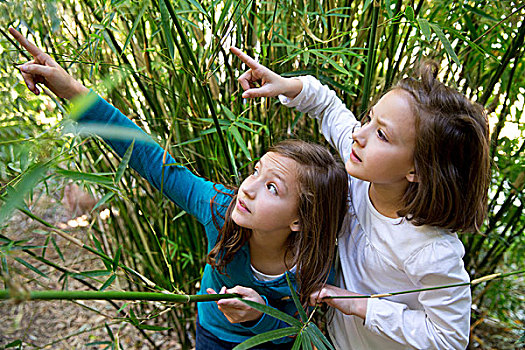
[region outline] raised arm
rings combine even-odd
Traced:
[[[246,64],[249,69],[237,79],[244,90],[243,97],[247,98],[279,96],[281,102],[288,107],[295,107],[301,112],[308,113],[310,117],[318,119],[324,136],[332,146],[336,148],[344,160],[348,159],[350,152],[352,140],[352,131],[360,124],[351,112],[347,109],[336,95],[334,91],[323,85],[316,79],[310,76],[294,78],[284,78],[259,63],[233,46],[230,50]],[[257,82],[261,87],[256,87]]]
[[[36,84],[42,83],[58,96],[70,100],[82,95],[93,94],[93,102],[79,118],[80,125],[88,125],[91,132],[103,132],[102,138],[122,157],[135,139],[133,150],[129,165],[156,188],[163,189],[163,194],[187,212],[195,216],[204,224],[210,217],[210,200],[216,193],[213,183],[196,176],[184,167],[180,166],[166,166],[166,164],[176,164],[175,160],[147,134],[118,110],[99,96],[89,90],[71,76],[50,57],[29,41],[14,29],[10,28],[10,32],[19,43],[33,56],[34,60],[26,63],[19,67],[28,88],[36,95],[41,94]]]

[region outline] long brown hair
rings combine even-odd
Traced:
[[[297,269],[297,279],[300,299],[303,305],[307,304],[309,296],[326,282],[335,254],[337,234],[340,230],[347,208],[348,182],[347,174],[342,163],[337,161],[327,149],[319,145],[298,140],[284,140],[269,148],[267,152],[273,152],[293,160],[297,163],[298,201],[298,215],[301,228],[300,232],[292,232],[288,238],[287,251],[292,253]],[[207,262],[213,267],[222,272],[226,265],[232,260],[234,255],[249,239],[251,235],[251,230],[243,228],[234,223],[231,216],[236,200],[236,194],[226,212],[224,224],[218,228],[219,236],[217,242],[208,255]],[[215,226],[217,222],[214,217]]]
[[[467,231],[478,232],[486,215],[490,169],[488,126],[487,116],[483,107],[471,101],[462,94],[437,80],[438,66],[436,62],[423,62],[419,69],[419,79],[407,78],[401,80],[393,89],[402,89],[410,94],[412,101],[412,110],[416,119],[416,142],[414,152],[415,172],[419,181],[410,184],[404,196],[404,208],[398,211],[398,215],[405,217],[415,225],[427,224],[457,231]]]

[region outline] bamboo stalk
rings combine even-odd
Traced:
[[[495,278],[504,278],[509,276],[514,275],[525,273],[525,269],[517,271],[503,274],[499,273],[491,274],[468,282],[446,285],[438,286],[418,289],[414,290],[410,290],[395,292],[391,292],[376,294],[367,295],[345,296],[329,296],[322,299],[355,299],[372,298],[376,298],[392,296],[411,293],[442,289],[455,287],[466,286],[470,286],[494,279]]]
[[[5,299],[13,299],[17,301],[42,300],[104,300],[161,301],[185,304],[195,302],[199,302],[216,301],[224,299],[240,298],[240,295],[235,293],[231,294],[209,294],[195,295],[175,294],[148,292],[134,292],[112,291],[57,291],[53,290],[35,291],[15,291],[11,289],[9,290],[0,290],[0,300]]]
[[[363,92],[360,109],[359,116],[362,116],[367,111],[370,97],[371,93],[372,76],[374,71],[373,67],[375,67],[376,36],[377,27],[380,5],[379,1],[373,1],[372,12],[372,20],[368,39],[367,50],[368,50],[367,57],[365,72]]]

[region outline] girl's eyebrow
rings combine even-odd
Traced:
[[[286,191],[288,191],[288,188],[284,179],[279,173],[278,170],[272,169],[270,169],[269,172],[271,175],[276,177],[277,178],[284,189]],[[261,170],[265,167],[263,166],[262,157],[259,161],[260,166]],[[281,187],[280,185],[279,187]]]
[[[392,136],[391,129],[388,122],[385,123],[385,119],[384,119],[379,116],[375,116],[374,109],[374,107],[372,107],[370,112],[372,116],[374,116],[378,125],[386,129],[386,133],[391,136]]]

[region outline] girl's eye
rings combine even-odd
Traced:
[[[366,116],[362,118],[361,123],[362,127],[363,126],[367,124],[371,121],[370,115],[366,115]]]
[[[252,173],[252,176],[257,176],[258,174],[258,170],[259,169],[255,168]]]
[[[378,129],[377,132],[379,138],[383,141],[389,142],[388,141],[388,139],[387,139],[385,134],[384,133],[381,129]]]
[[[275,195],[278,195],[277,188],[275,185],[270,183],[271,184],[267,184],[267,187],[270,192]]]

